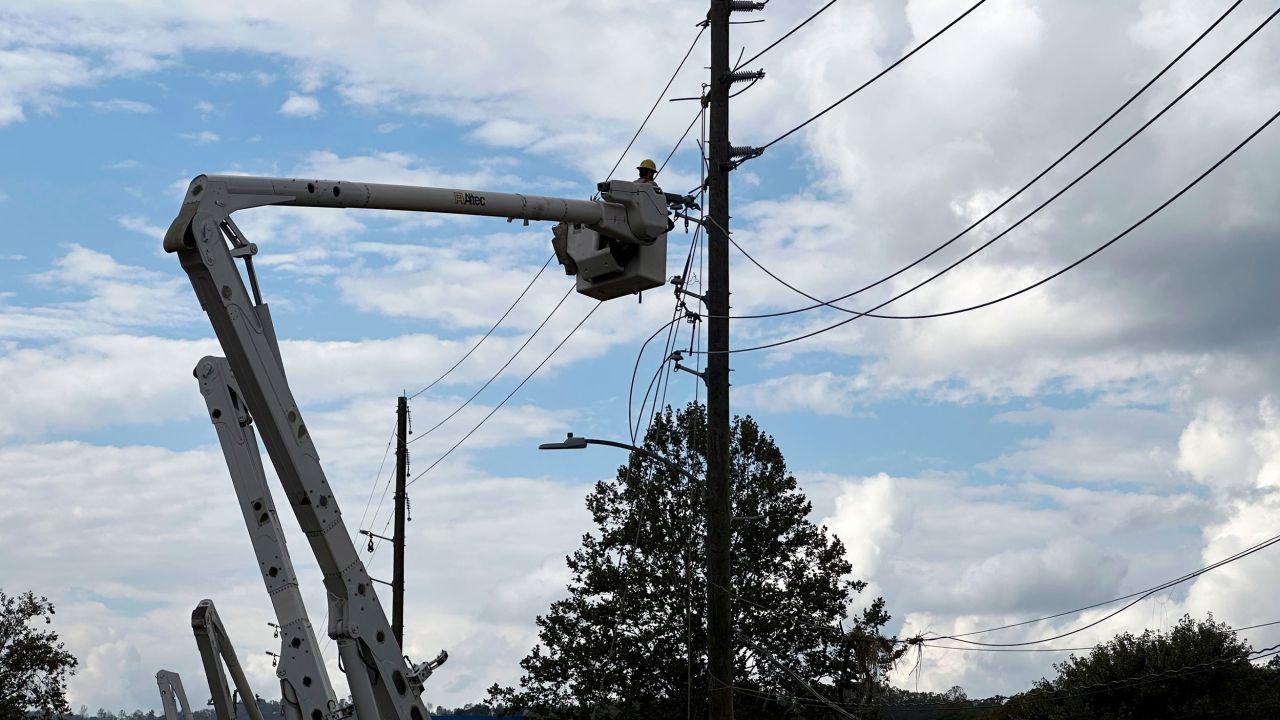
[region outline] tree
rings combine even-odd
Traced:
[[[1082,657],[1073,657],[1054,666],[1058,675],[1052,680],[1040,679],[1031,691],[1015,697],[990,716],[1000,718],[1035,717],[1056,720],[1116,720],[1134,718],[1188,719],[1225,716],[1245,720],[1277,717],[1280,712],[1280,665],[1273,659],[1266,667],[1251,663],[1252,647],[1238,639],[1231,627],[1214,621],[1211,615],[1204,622],[1185,616],[1167,634],[1146,629],[1139,637],[1124,632]]]
[[[550,717],[672,717],[703,714],[707,687],[703,505],[706,433],[705,407],[695,402],[683,410],[661,412],[645,437],[645,449],[688,469],[694,480],[634,453],[613,479],[598,483],[586,501],[597,528],[566,561],[572,574],[568,595],[537,619],[540,641],[521,662],[524,673],[519,688],[490,688],[490,704]],[[735,677],[737,718],[828,717],[830,710],[816,711],[803,686],[777,665],[791,669],[828,697],[844,703],[868,702],[884,685],[882,677],[902,651],[880,633],[890,618],[881,597],[851,620],[848,606],[867,584],[852,578],[842,543],[808,520],[811,508],[774,442],[750,417],[739,417],[732,425],[730,478],[733,488],[734,535],[732,548],[735,630],[751,642],[737,642]],[[777,659],[759,656],[748,644]]]
[[[29,712],[36,712],[47,718],[55,713],[60,715],[71,711],[66,699],[66,681],[75,671],[77,660],[65,648],[55,631],[32,627],[32,621],[43,619],[45,625],[51,625],[55,607],[45,597],[37,597],[30,591],[12,598],[0,590],[0,720],[23,720]]]

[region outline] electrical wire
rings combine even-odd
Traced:
[[[411,444],[428,436],[446,423],[469,405],[507,369],[528,346],[554,316],[575,290],[575,286],[571,285],[559,301],[532,332],[528,335],[520,346],[492,376],[461,404],[446,416],[424,432],[418,434],[406,444]]]
[[[805,26],[837,2],[837,0],[831,0],[826,4],[807,18],[798,25],[777,39],[762,50],[749,58],[745,60],[741,60],[731,69],[735,71],[761,57]]]
[[[702,114],[701,108],[698,113],[696,113],[686,129],[671,151],[661,165],[660,165],[656,174],[660,174],[672,158],[679,147],[686,138],[694,125]]]
[[[594,313],[599,308],[601,303],[597,302],[575,327],[560,341],[543,360],[474,427],[444,453],[419,474],[415,476],[406,484],[406,488],[415,483],[437,466],[476,432],[524,386],[573,336]]]
[[[698,32],[685,55],[667,82],[659,96],[627,145],[606,178],[606,181],[612,178],[613,174],[618,168],[653,115],[656,109],[665,97],[671,86],[709,25],[709,23],[701,23],[699,32]]]
[[[934,635],[918,638],[919,641],[934,642],[941,640],[950,640],[983,647],[1023,647],[1061,639],[1094,627],[1116,616],[1156,593],[1169,589],[1218,568],[1249,556],[1280,542],[1280,534],[1221,560],[1179,577],[1147,589],[1109,600],[1039,618],[986,629],[950,635]],[[1096,620],[1071,630],[1049,637],[1035,640],[1011,643],[989,643],[964,639],[973,636],[1027,625],[1078,613],[1126,600],[1130,602]]]
[[[525,296],[555,257],[554,252],[547,260],[508,308],[480,339],[452,366],[432,382],[408,398],[411,401],[431,389],[446,378],[485,342],[490,336],[503,322]]]
[[[783,346],[828,332],[865,316],[889,319],[928,319],[956,315],[982,309],[1017,297],[1051,281],[1084,263],[1131,233],[1179,199],[1220,167],[1268,127],[1280,114],[1276,113],[1226,154],[1175,194],[1120,233],[1080,258],[1059,270],[1025,287],[985,302],[953,310],[923,314],[887,316],[875,315],[874,311],[897,299],[893,298],[876,306],[866,313],[860,313],[840,322],[797,336],[765,344],[716,352],[735,353],[759,351]],[[713,351],[699,351],[706,355]]]
[[[1057,690],[1040,690],[1034,699],[1059,700],[1086,696],[1149,683],[1179,678],[1210,671],[1221,665],[1235,663],[1239,659],[1221,658],[1203,662],[1130,677],[1094,683],[1076,688]],[[833,704],[848,708],[893,707],[976,709],[994,707],[1014,698],[998,695],[988,699],[968,701],[933,702],[895,701],[863,703],[840,703],[824,698],[820,702],[779,692],[739,686],[734,686],[735,690],[764,699],[785,699],[797,704],[829,706]],[[1245,662],[1250,663],[1280,654],[1280,644],[1246,653]]]
[[[363,528],[365,520],[372,502],[372,498],[376,491],[377,484],[381,477],[382,472],[391,447],[395,440],[397,431],[397,426],[393,425],[383,456],[376,474],[360,520],[357,526],[357,530]]]
[[[779,283],[817,304],[785,311],[748,315],[731,315],[729,319],[759,319],[781,317],[825,307],[847,312],[857,313],[832,304],[865,292],[891,280],[925,261],[962,238],[1015,200],[1062,163],[1101,131],[1164,76],[1184,57],[1198,45],[1244,1],[1236,0],[1221,15],[1135,92],[1097,125],[1050,164],[1000,203],[945,242],[892,273],[854,291],[826,301],[821,300],[791,285],[758,262],[731,238],[735,246],[746,258]],[[1078,182],[1107,160],[1141,133],[1161,115],[1157,115],[1131,135],[1094,166],[1076,178]],[[1166,105],[1162,114],[1183,98],[1193,86]],[[1019,225],[1042,208],[1037,208],[1021,219]],[[1214,70],[1215,66],[1201,80]]]
[[[848,94],[833,103],[815,115],[757,149],[762,152],[777,143],[792,135],[856,95],[923,49],[985,3],[987,0],[979,0],[975,4],[895,62],[891,64]]]

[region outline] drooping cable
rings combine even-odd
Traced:
[[[742,60],[735,64],[732,70],[737,70],[761,57],[795,33],[804,27],[821,14],[837,2],[839,0],[831,0],[799,24],[767,46],[762,50],[749,58]]]
[[[921,639],[933,643],[942,640],[949,640],[982,647],[1023,647],[1061,639],[1090,629],[1122,613],[1148,597],[1256,553],[1280,542],[1280,534],[1221,560],[1174,579],[1147,589],[1102,602],[1052,615],[993,628],[950,635],[932,635]],[[1078,613],[1115,603],[1130,600],[1123,606],[1091,622],[1068,631],[1044,638],[1014,643],[990,643],[964,639],[973,636],[1027,625]]]
[[[562,348],[594,313],[599,308],[601,303],[597,302],[591,309],[565,337],[551,350],[549,354],[478,423],[443,454],[420,473],[413,477],[406,485],[407,487],[415,483],[441,463],[477,431],[523,387]]]
[[[1179,199],[1215,171],[1273,123],[1280,113],[1272,116],[1226,154],[1180,190],[1123,231],[1080,258],[1057,271],[1031,284],[988,301],[956,309],[940,312],[892,316],[876,315],[875,311],[894,301],[896,297],[881,303],[865,313],[859,313],[845,320],[807,333],[782,340],[744,348],[733,349],[721,352],[736,353],[759,351],[783,346],[819,335],[838,328],[862,317],[877,317],[887,319],[926,319],[950,316],[979,310],[1011,299],[1035,289],[1057,278],[1084,263],[1131,233]],[[700,351],[707,355],[711,351]]]
[[[745,315],[731,315],[729,319],[759,319],[781,317],[826,307],[845,312],[857,312],[832,304],[861,294],[893,279],[924,262],[968,234],[1015,200],[1061,164],[1108,125],[1120,114],[1136,101],[1225,20],[1244,0],[1235,0],[1220,16],[1103,120],[1050,164],[997,205],[949,239],[896,271],[856,290],[828,300],[821,300],[785,281],[756,260],[734,241],[735,247],[751,262],[776,281],[795,292],[815,302],[816,304],[785,311]],[[1077,183],[1138,136],[1161,116],[1157,115],[1128,137],[1100,161],[1076,178]],[[1166,105],[1161,115],[1182,99],[1196,85],[1193,85]],[[1038,212],[1047,202],[1021,219],[1018,225]],[[1201,80],[1215,70],[1216,66],[1203,76]]]
[[[923,49],[935,40],[984,4],[987,0],[979,0],[975,4],[932,35],[927,39],[852,91],[813,116],[760,147],[758,151],[763,151],[783,140],[802,129],[856,95]]]
[[[528,335],[520,346],[503,364],[500,368],[462,403],[450,413],[424,432],[418,434],[406,444],[411,444],[426,437],[445,424],[468,406],[507,369],[528,346],[554,316],[575,290],[575,286],[571,285],[559,301],[532,332]]]
[[[660,104],[665,97],[671,86],[709,25],[708,23],[701,23],[699,31],[695,37],[688,50],[671,76],[641,124],[621,154],[606,178],[606,181],[612,178],[613,174],[619,167]]]
[[[521,301],[533,286],[555,257],[553,253],[517,297],[498,319],[470,349],[444,373],[422,389],[407,398],[411,401],[431,389],[446,378],[481,346],[501,324]]]

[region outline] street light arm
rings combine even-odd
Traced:
[[[558,443],[544,443],[539,445],[539,450],[584,449],[589,445],[601,445],[626,450],[662,464],[692,481],[698,481],[697,477],[687,470],[669,459],[651,451],[631,444],[610,440],[575,436],[569,432],[565,441]]]

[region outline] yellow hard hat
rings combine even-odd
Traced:
[[[645,159],[637,166],[637,170],[648,170],[657,173],[657,167],[655,163],[652,159]]]

